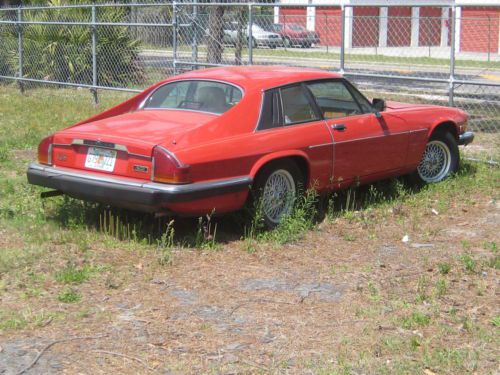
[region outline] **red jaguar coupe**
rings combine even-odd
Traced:
[[[466,131],[468,114],[456,108],[386,102],[380,99],[369,100],[341,75],[320,70],[272,66],[214,68],[194,71],[173,77],[156,84],[134,97],[100,114],[43,138],[38,148],[38,162],[30,165],[27,174],[30,183],[55,189],[44,194],[48,196],[64,194],[81,199],[142,211],[188,216],[235,211],[243,207],[253,192],[261,200],[265,223],[272,228],[290,213],[301,186],[313,188],[321,193],[409,173],[420,183],[440,182],[458,169],[459,161],[458,146],[470,143],[475,135]]]

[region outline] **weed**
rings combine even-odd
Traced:
[[[430,296],[428,292],[429,286],[429,281],[427,277],[425,276],[420,276],[418,280],[417,285],[417,289],[416,302],[419,303],[430,300]]]
[[[451,268],[451,265],[448,263],[439,263],[438,265],[438,269],[439,271],[442,275],[446,275],[450,272]]]
[[[499,270],[500,270],[500,256],[498,255],[496,255],[492,257],[487,261],[487,266],[494,269]]]
[[[418,349],[421,345],[420,337],[418,336],[412,336],[410,339],[410,344],[409,342],[410,348],[413,352],[414,351]]]
[[[406,329],[414,329],[420,327],[428,326],[431,320],[431,316],[417,311],[415,311],[408,315],[402,318],[402,327]]]
[[[313,228],[314,224],[314,217],[316,212],[317,194],[314,190],[308,190],[296,203],[292,213],[284,218],[278,226],[278,227],[271,231],[259,233],[257,237],[260,240],[273,242],[280,245],[299,240],[305,233],[309,229]]]
[[[493,252],[493,253],[497,253],[498,251],[497,243],[494,241],[486,241],[482,243],[484,250],[489,250]]]
[[[55,279],[59,282],[65,284],[80,284],[88,280],[93,273],[102,271],[104,268],[101,266],[93,266],[85,265],[80,268],[76,267],[73,263],[69,263],[65,268],[55,273]]]
[[[173,226],[174,224],[174,220],[171,220],[167,225],[165,230],[158,242],[157,250],[158,252],[158,261],[160,265],[168,265],[172,264],[172,248],[174,244],[174,237],[175,231]]]
[[[496,317],[491,320],[491,324],[496,327],[500,327],[500,315],[497,315]]]
[[[474,329],[474,325],[471,319],[467,317],[465,317],[462,322],[462,328],[469,333],[471,333],[473,330]]]
[[[459,257],[459,258],[463,264],[466,271],[470,273],[474,273],[476,268],[476,261],[474,260],[470,254],[464,254]]]
[[[211,249],[213,250],[218,248],[218,243],[216,242],[217,228],[217,223],[214,224],[212,220],[213,216],[213,211],[212,214],[208,214],[204,217],[199,217],[196,235],[194,241],[194,246],[201,249]]]
[[[376,302],[380,300],[380,296],[378,288],[375,285],[372,281],[369,281],[368,284],[368,289],[370,297],[371,300]]]
[[[75,290],[71,288],[68,288],[59,293],[58,297],[57,297],[60,302],[67,303],[75,303],[80,301],[81,299],[81,294],[80,294]]]
[[[441,278],[436,282],[435,287],[435,294],[437,298],[441,298],[442,297],[446,294],[448,287],[447,281],[444,279]]]

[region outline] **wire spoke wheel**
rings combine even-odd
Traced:
[[[422,180],[428,183],[437,182],[441,181],[447,177],[450,172],[451,162],[451,155],[449,147],[443,142],[439,140],[433,140],[428,143],[425,150],[421,161],[417,169],[418,174]]]
[[[294,178],[287,170],[279,169],[270,174],[265,183],[262,196],[262,209],[264,214],[272,223],[279,224],[283,217],[291,213],[296,195],[296,190]]]

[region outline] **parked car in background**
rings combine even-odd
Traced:
[[[274,66],[241,66],[195,70],[158,83],[132,98],[102,113],[46,137],[38,146],[38,162],[30,164],[27,174],[30,183],[55,189],[46,196],[61,194],[141,211],[179,215],[198,216],[213,212],[218,214],[242,209],[251,197],[260,202],[265,223],[270,227],[277,225],[292,211],[295,200],[306,187],[324,193],[395,176],[408,174],[418,183],[440,182],[458,170],[459,162],[458,144],[469,144],[473,139],[473,132],[466,132],[468,115],[459,108],[369,100],[348,81],[338,74],[321,70]]]
[[[275,24],[271,24],[269,30],[278,33],[282,37],[285,47],[300,46],[305,48],[309,48],[314,44],[320,43],[320,37],[316,32],[307,30],[305,27],[299,24],[291,23],[279,23]]]
[[[264,30],[263,28],[256,24],[252,24],[252,47],[263,47],[275,48],[279,46],[283,46],[283,41],[280,35],[277,33]],[[224,25],[224,44],[236,45],[238,36],[238,27],[240,27],[237,22],[233,21],[234,22],[226,22]],[[243,41],[245,46],[248,46],[248,42],[250,26],[248,25],[245,27],[243,27],[242,34]]]

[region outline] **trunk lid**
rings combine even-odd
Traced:
[[[151,156],[153,148],[158,144],[171,145],[178,137],[195,128],[203,125],[214,119],[215,115],[205,113],[173,110],[143,110],[76,126],[56,133],[52,150],[52,158],[54,165],[64,167],[149,180],[151,178],[152,164]]]

